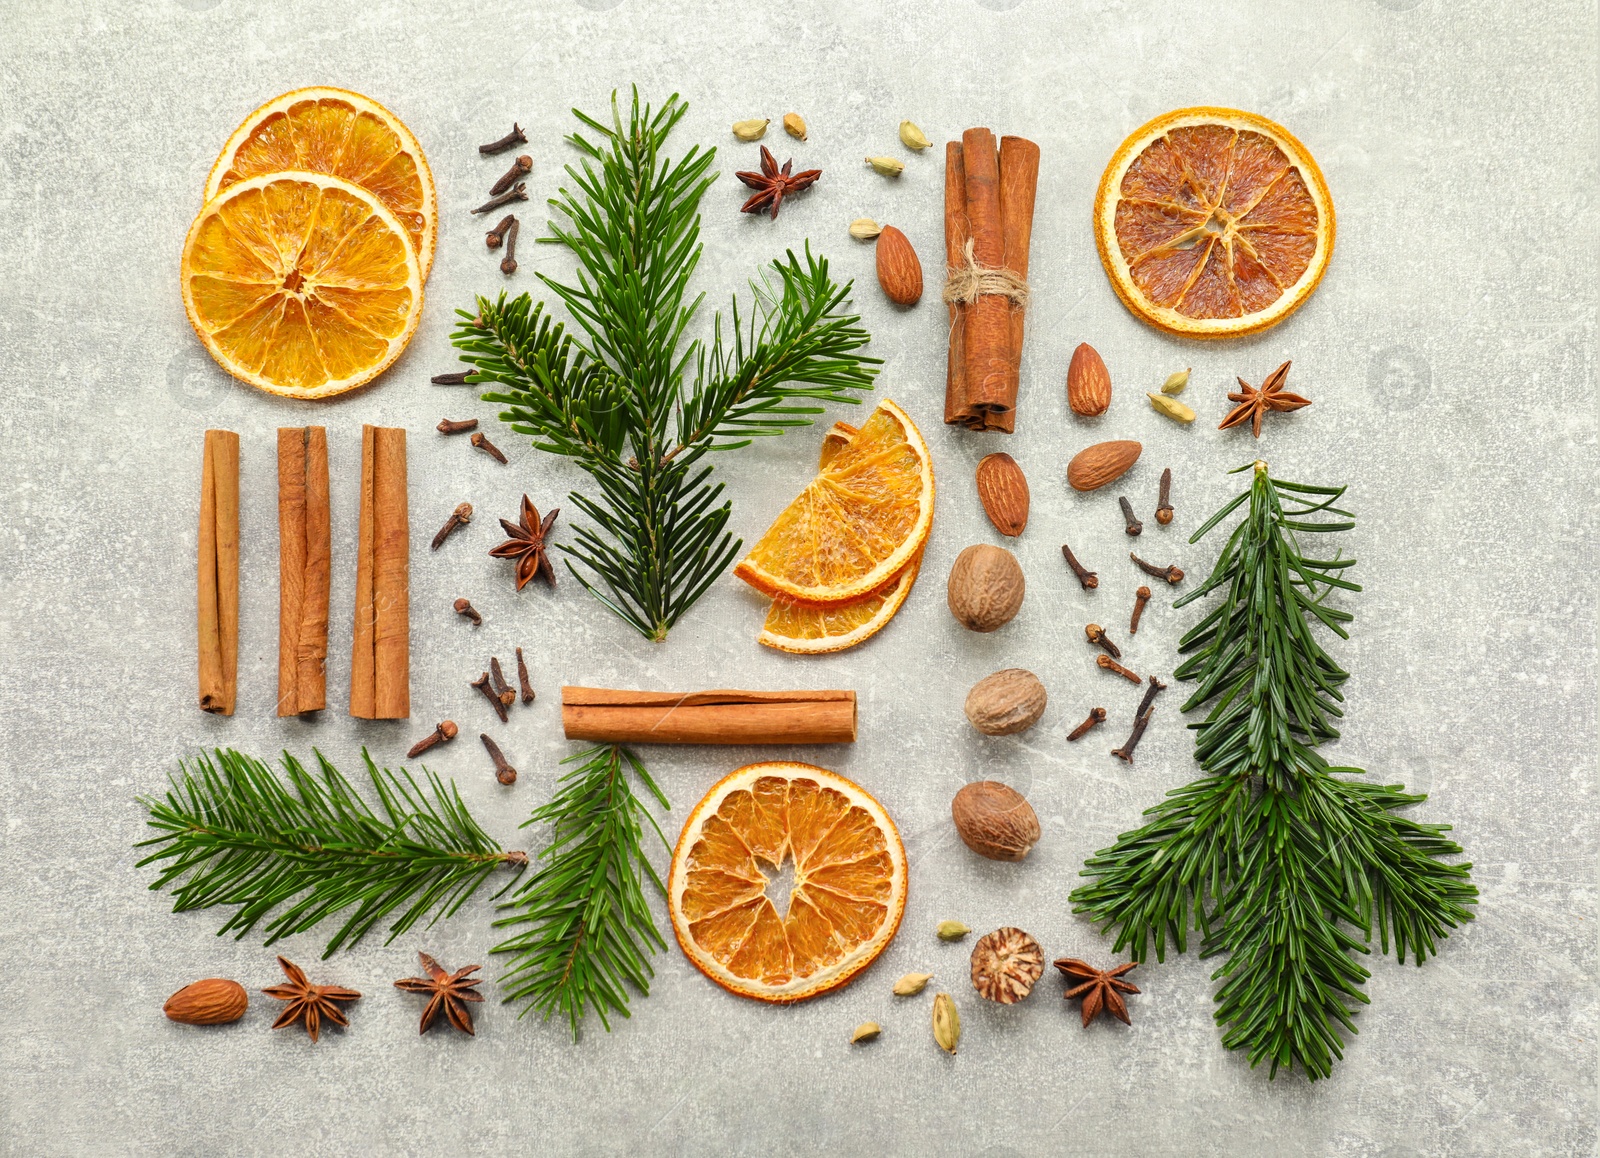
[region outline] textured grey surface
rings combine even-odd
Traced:
[[[1596,29],[1592,4],[1342,0],[1312,6],[967,0],[750,4],[630,0],[254,5],[234,0],[13,5],[0,20],[0,424],[7,510],[0,522],[0,881],[1,1150],[13,1154],[1196,1154],[1590,1154],[1596,1146],[1594,448]],[[571,1045],[563,1030],[484,1005],[477,1039],[415,1032],[418,1000],[390,988],[424,947],[451,965],[489,959],[488,898],[438,928],[317,962],[317,935],[285,946],[317,978],[365,990],[350,1029],[322,1041],[267,1030],[276,1003],[258,996],[241,1024],[204,1032],[165,1022],[160,1003],[193,977],[235,976],[253,990],[277,980],[271,951],[213,936],[220,912],[174,916],[133,866],[144,794],[200,745],[323,751],[353,770],[363,743],[389,763],[442,715],[470,733],[439,757],[486,828],[511,848],[542,839],[516,826],[550,792],[560,757],[559,683],[654,687],[843,685],[861,690],[862,738],[854,747],[793,752],[857,778],[884,801],[904,832],[913,870],[905,926],[880,963],[842,993],[795,1008],[768,1008],[725,995],[670,949],[632,1020]],[[663,647],[643,643],[575,586],[521,593],[485,551],[521,493],[559,503],[580,475],[498,431],[509,469],[431,432],[437,419],[492,411],[426,380],[449,365],[452,310],[503,284],[467,211],[499,168],[473,148],[520,119],[535,159],[523,239],[537,233],[564,162],[570,105],[599,112],[612,88],[636,82],[654,99],[680,90],[692,106],[674,145],[717,144],[722,177],[706,199],[700,285],[717,305],[764,261],[809,237],[849,276],[885,367],[879,392],[906,404],[933,445],[941,492],[923,580],[897,621],[866,647],[826,660],[793,660],[755,646],[761,606],[733,579],[720,581]],[[1092,668],[1082,623],[1124,624],[1134,585],[1113,494],[1075,496],[1062,482],[1069,454],[1100,436],[1142,438],[1147,454],[1122,489],[1148,512],[1161,466],[1175,467],[1178,520],[1139,545],[1198,571],[1214,554],[1182,540],[1237,484],[1222,473],[1258,453],[1247,435],[1214,430],[1234,373],[1255,381],[1288,356],[1312,409],[1273,423],[1259,449],[1286,478],[1350,483],[1359,569],[1347,728],[1333,755],[1432,794],[1420,815],[1454,823],[1483,893],[1478,917],[1423,970],[1378,960],[1346,1059],[1327,1083],[1267,1077],[1218,1045],[1206,964],[1187,957],[1139,969],[1132,1024],[1080,1028],[1052,977],[1020,1008],[982,1007],[965,982],[967,948],[933,940],[938,918],[1027,927],[1052,955],[1110,956],[1065,902],[1080,863],[1194,767],[1169,693],[1132,769],[1110,758],[1136,694]],[[442,199],[441,239],[422,326],[408,354],[374,389],[327,405],[287,404],[230,381],[211,364],[185,322],[174,275],[179,247],[215,151],[248,110],[279,91],[315,82],[355,87],[391,105],[428,149]],[[1127,131],[1167,108],[1201,102],[1255,109],[1287,124],[1321,160],[1339,211],[1339,245],[1323,287],[1294,319],[1261,337],[1204,347],[1164,339],[1123,312],[1095,260],[1088,209],[1102,165]],[[403,424],[412,434],[414,722],[360,725],[336,709],[312,723],[274,719],[277,587],[273,428],[314,421],[330,429],[335,540],[330,700],[347,688],[360,423]],[[941,426],[943,312],[931,301],[897,312],[872,285],[872,253],[843,232],[861,214],[901,224],[932,271],[940,258],[941,155],[911,156],[898,183],[873,176],[860,158],[888,151],[904,116],[941,141],[975,123],[1032,137],[1043,149],[1022,418],[1010,441]],[[216,720],[194,710],[193,560],[202,429],[241,432],[245,535],[239,714]],[[965,634],[944,610],[944,573],[965,544],[993,540],[969,481],[980,455],[1004,447],[1030,472],[1035,514],[1018,548],[1030,586],[1018,620],[990,637]],[[774,223],[740,216],[732,171],[754,160],[726,125],[793,109],[810,122],[811,142],[768,141],[825,176]],[[1024,866],[979,862],[954,837],[946,810],[955,788],[978,775],[1007,779],[1035,801],[1046,835]],[[725,459],[736,530],[749,539],[812,474],[817,430]],[[489,721],[465,681],[518,642],[530,649],[540,700],[495,731],[524,775],[502,790],[472,735]],[[1042,725],[1018,739],[980,738],[959,712],[972,681],[1012,664],[1040,672],[1052,697]],[[1089,427],[1069,417],[1061,386],[1071,348],[1087,338],[1104,353],[1119,390],[1110,415]],[[648,751],[678,820],[716,777],[766,751]],[[961,1001],[967,1034],[955,1059],[930,1044],[928,999],[890,1000],[891,979],[928,969]],[[1154,605],[1131,653],[1135,667],[1168,672],[1186,614]],[[1201,421],[1183,430],[1151,413],[1139,393],[1186,364]],[[436,556],[420,544],[463,497],[483,516]],[[1093,701],[1110,705],[1114,723],[1084,745],[1062,741]],[[1103,574],[1087,597],[1060,565],[1063,538]],[[527,244],[518,291],[565,258]],[[879,1043],[851,1050],[847,1032],[868,1017],[886,1025]],[[448,610],[462,593],[488,617],[474,633]]]

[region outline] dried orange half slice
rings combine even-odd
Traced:
[[[1122,143],[1104,172],[1095,201],[1094,224],[1101,259],[1117,295],[1136,316],[1165,331],[1193,338],[1229,337],[1259,331],[1278,323],[1305,302],[1322,278],[1334,246],[1336,216],[1326,182],[1312,155],[1286,129],[1257,114],[1224,108],[1192,108],[1173,111],[1144,125]]]
[[[361,186],[376,195],[405,228],[420,259],[424,281],[431,269],[437,235],[437,208],[434,181],[422,149],[411,131],[386,107],[360,93],[333,87],[306,87],[283,94],[255,109],[230,137],[209,174],[204,196],[208,202],[227,186],[265,173],[297,170],[331,174]]]
[[[371,192],[334,176],[309,172],[270,173],[230,185],[204,207],[190,228],[181,257],[182,294],[191,324],[210,353],[231,374],[262,389],[294,398],[323,398],[362,386],[395,361],[415,333],[423,303],[421,268],[403,225]]]
[[[877,958],[897,932],[905,907],[907,863],[898,831],[880,804],[858,785],[828,770],[802,763],[766,762],[741,767],[716,784],[690,813],[674,853],[667,884],[670,915],[679,944],[694,965],[723,987],[739,995],[772,1002],[793,1002],[842,986]],[[766,893],[773,876],[791,864],[794,884],[780,907]]]
[[[825,462],[815,480],[782,512],[733,573],[765,594],[819,603],[841,603],[870,593],[885,585],[920,551],[927,538],[933,514],[934,477],[929,450],[909,417],[893,401],[883,400],[845,445],[832,447],[833,431],[824,442]]]

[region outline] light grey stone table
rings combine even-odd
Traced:
[[[13,3],[0,15],[0,1149],[11,1155],[1590,1155],[1596,1144],[1595,19],[1593,4],[1335,0],[1318,4],[935,0]],[[272,950],[214,935],[222,911],[172,916],[131,846],[146,832],[135,796],[160,790],[181,757],[223,743],[265,755],[317,746],[350,771],[363,744],[393,764],[441,716],[469,735],[438,756],[485,827],[510,848],[546,839],[516,826],[545,798],[573,748],[560,737],[557,688],[564,682],[644,687],[852,686],[861,692],[861,741],[794,754],[861,781],[900,825],[912,865],[906,922],[885,956],[856,983],[828,999],[774,1009],[732,997],[704,980],[673,947],[655,958],[656,984],[612,1034],[517,1019],[491,983],[477,1038],[415,1031],[419,1002],[390,986],[421,948],[495,976],[486,894],[453,920],[318,962],[322,936],[282,947],[321,980],[363,989],[349,1032],[269,1033],[271,999],[230,1028],[198,1031],[166,1022],[160,1007],[180,984],[220,974],[255,989],[277,980]],[[526,243],[571,154],[569,107],[602,112],[613,87],[681,93],[691,108],[674,148],[717,145],[720,178],[703,204],[705,252],[696,281],[717,307],[765,261],[808,239],[858,282],[857,302],[885,362],[878,392],[905,404],[930,439],[941,483],[925,574],[901,615],[880,638],[843,656],[797,661],[754,645],[761,605],[732,578],[722,579],[661,647],[639,639],[565,578],[518,594],[486,549],[524,491],[570,510],[576,471],[496,429],[509,469],[431,432],[440,416],[494,415],[427,377],[451,366],[452,311],[506,286],[468,214],[500,163],[474,147],[518,120],[529,130]],[[932,934],[941,917],[1030,929],[1050,954],[1111,959],[1066,899],[1086,858],[1196,768],[1169,694],[1127,768],[1105,752],[1125,731],[1128,691],[1092,667],[1080,631],[1088,618],[1123,622],[1135,580],[1112,499],[1065,487],[1068,456],[1094,436],[1144,440],[1146,458],[1122,489],[1153,508],[1156,474],[1172,464],[1179,518],[1145,533],[1150,553],[1199,571],[1215,557],[1183,540],[1239,484],[1225,470],[1261,454],[1286,478],[1350,485],[1359,525],[1345,542],[1364,586],[1350,643],[1332,649],[1354,674],[1338,759],[1432,795],[1417,812],[1455,825],[1482,893],[1479,915],[1423,970],[1374,959],[1371,1000],[1330,1081],[1268,1077],[1219,1045],[1208,964],[1188,955],[1134,974],[1133,1026],[1079,1024],[1053,975],[1019,1008],[984,1007],[965,983],[967,949]],[[371,93],[401,114],[424,144],[439,182],[442,238],[419,333],[404,359],[375,388],[325,405],[289,404],[233,382],[202,351],[184,318],[175,277],[180,245],[216,150],[255,104],[317,82]],[[1208,103],[1258,110],[1290,127],[1316,153],[1340,215],[1337,253],[1316,297],[1293,319],[1258,338],[1204,346],[1170,340],[1133,320],[1106,283],[1089,226],[1094,186],[1111,151],[1133,127],[1170,107]],[[330,699],[347,684],[359,427],[364,421],[407,426],[412,447],[414,721],[363,725],[332,709],[314,723],[273,716],[276,659],[275,427],[327,425],[332,455],[335,546]],[[861,163],[888,151],[903,117],[940,142],[972,124],[1034,138],[1043,148],[1021,420],[1015,437],[975,437],[940,424],[945,317],[933,297],[896,311],[872,284],[872,251],[844,233],[863,214],[904,227],[932,271],[941,253],[941,156],[906,154],[907,170],[888,182]],[[194,709],[194,567],[201,432],[209,425],[240,431],[245,528],[239,710],[230,720]],[[943,580],[955,553],[992,539],[969,480],[983,453],[1004,447],[1029,471],[1035,512],[1018,549],[1030,586],[1018,620],[990,637],[964,633],[944,609]],[[768,139],[825,175],[775,222],[740,216],[730,123],[797,110],[811,140]],[[995,776],[1024,789],[1045,827],[1037,851],[1020,867],[979,861],[957,841],[948,800],[964,781]],[[811,475],[820,431],[802,432],[722,461],[736,528],[748,540]],[[522,643],[533,660],[539,702],[496,729],[523,778],[498,787],[473,735],[489,722],[466,681]],[[1036,670],[1052,695],[1043,723],[1021,738],[976,735],[959,709],[975,679],[1005,665]],[[1258,379],[1292,357],[1312,409],[1273,423],[1260,442],[1215,428],[1232,378]],[[653,750],[645,754],[680,818],[714,780],[762,750]],[[1118,384],[1113,411],[1091,432],[1067,414],[1062,383],[1073,347],[1089,340]],[[967,1033],[957,1058],[933,1048],[927,1000],[892,1001],[893,977],[931,969],[962,1003]],[[1170,671],[1181,629],[1195,620],[1156,604],[1131,654],[1140,669]],[[1193,365],[1186,429],[1153,414],[1139,394]],[[482,515],[437,555],[419,546],[457,500]],[[559,250],[527,245],[511,290],[570,268]],[[1092,702],[1110,702],[1122,724],[1071,748],[1064,736]],[[1069,538],[1106,578],[1086,597],[1062,567],[1058,544]],[[449,612],[467,593],[487,617],[474,633]],[[845,1044],[869,1018],[884,1023],[869,1049]]]

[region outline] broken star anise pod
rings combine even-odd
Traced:
[[[1037,941],[1024,931],[1015,927],[1002,927],[981,938],[975,945],[970,958],[972,983],[976,991],[985,998],[1003,1004],[1013,1004],[1025,998],[1042,975],[1044,963],[1043,952]]]
[[[521,503],[520,524],[514,524],[502,518],[500,523],[510,538],[490,550],[491,557],[516,559],[516,584],[518,592],[537,574],[543,577],[553,589],[557,584],[553,567],[548,557],[546,539],[559,513],[558,508],[552,508],[544,517],[542,524],[538,511],[525,494]]]
[[[410,992],[429,994],[431,999],[422,1013],[419,1033],[425,1033],[442,1010],[453,1027],[475,1037],[471,1013],[465,1002],[482,1002],[485,998],[474,989],[482,980],[468,976],[482,968],[474,964],[448,974],[428,953],[419,952],[418,957],[428,976],[405,978],[394,982],[395,987]]]
[[[1263,416],[1269,410],[1283,412],[1293,411],[1311,404],[1311,400],[1283,389],[1291,363],[1286,361],[1267,377],[1259,390],[1238,378],[1240,391],[1228,393],[1229,400],[1238,404],[1220,423],[1218,429],[1226,429],[1250,420],[1254,437],[1259,438]]]
[[[336,986],[311,985],[302,969],[280,955],[277,960],[290,983],[262,989],[261,993],[290,1003],[270,1028],[276,1029],[301,1021],[312,1042],[317,1042],[323,1020],[341,1026],[348,1026],[347,1016],[336,1002],[354,1002],[363,996],[356,991]]]
[[[1104,1008],[1126,1024],[1132,1024],[1121,992],[1139,994],[1139,988],[1121,979],[1122,975],[1136,968],[1138,962],[1128,962],[1109,970],[1099,970],[1078,959],[1062,958],[1052,963],[1071,981],[1080,982],[1063,993],[1066,999],[1082,997],[1082,1024],[1086,1027]]]
[[[741,212],[758,213],[770,206],[770,217],[776,219],[784,196],[802,191],[812,185],[821,175],[821,169],[812,169],[791,175],[793,159],[786,161],[780,170],[773,155],[766,146],[761,146],[761,172],[737,171],[734,175],[747,186],[758,191],[741,206]]]

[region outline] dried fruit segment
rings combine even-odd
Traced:
[[[1335,222],[1331,196],[1313,157],[1286,129],[1254,114],[1227,108],[1181,109],[1153,120],[1126,138],[1102,176],[1095,207],[1096,235],[1101,257],[1116,292],[1134,313],[1162,330],[1194,337],[1219,337],[1254,332],[1275,324],[1301,305],[1319,283],[1334,245]]]
[[[774,1002],[796,1001],[839,987],[872,962],[894,936],[903,913],[907,878],[905,856],[897,830],[879,803],[857,785],[835,774],[809,765],[777,762],[746,766],[719,782],[693,810],[676,847],[668,880],[669,907],[678,942],[692,962],[716,982],[741,995]],[[767,893],[770,878],[786,861],[793,864],[793,883],[784,912]]]

